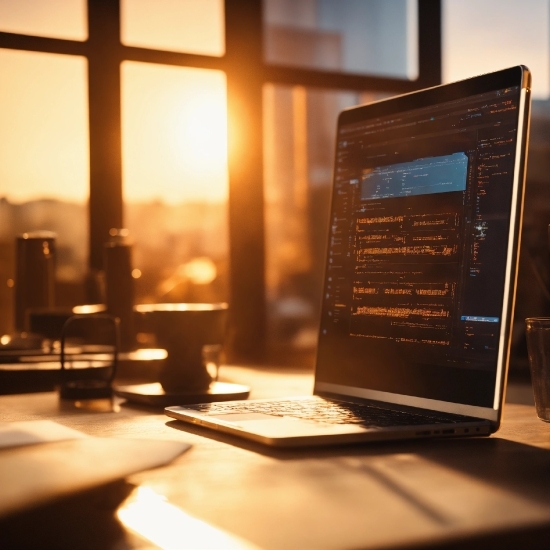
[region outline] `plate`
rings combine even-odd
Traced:
[[[114,390],[116,395],[124,398],[131,402],[159,407],[200,403],[206,403],[218,401],[223,401],[247,399],[250,392],[250,388],[244,385],[225,382],[212,382],[210,386],[207,390],[171,393],[165,392],[160,383],[155,383],[119,386],[115,386]]]

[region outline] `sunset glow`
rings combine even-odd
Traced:
[[[225,31],[224,4],[223,0],[121,0],[120,4],[121,14],[121,42],[126,45],[170,51],[174,51],[219,56],[225,54]]]
[[[226,202],[228,193],[226,76],[222,71],[124,61],[121,66],[122,104],[123,189],[125,201],[176,204],[187,202]],[[89,142],[87,61],[84,57],[0,49],[0,196],[17,203],[44,198],[54,198],[81,204],[86,202],[89,192]],[[527,63],[534,75],[534,98],[545,99],[550,95],[550,4],[543,0],[484,0],[444,0],[443,5],[443,74],[445,82],[520,63]],[[125,44],[222,56],[225,49],[223,1],[219,0],[125,0],[121,2],[121,40]],[[47,5],[41,0],[0,0],[0,30],[79,40],[87,38],[86,5],[85,0],[48,0]],[[246,131],[239,119],[234,124],[232,152],[240,155],[238,130]]]
[[[128,62],[121,64],[122,148],[124,200],[130,202],[160,201],[169,205],[190,201],[223,202],[227,197],[227,126],[225,74],[219,71]],[[88,83],[86,59],[74,56],[7,50],[0,50],[0,171],[0,195],[15,203],[45,198],[85,204],[89,193]],[[121,41],[130,45],[222,56],[225,50],[223,0],[126,0],[121,2]],[[0,30],[11,32],[79,40],[87,39],[86,0],[0,0]]]
[[[227,123],[225,74],[220,71],[166,66],[124,61],[122,68],[123,187],[126,200],[141,202],[156,200],[174,204],[186,201],[222,201],[226,199],[228,182],[227,165]]]
[[[0,0],[0,31],[73,40],[86,40],[88,36],[87,13],[86,0]]]
[[[82,203],[87,199],[89,192],[89,151],[88,128],[87,61],[80,57],[0,49],[0,196],[7,197],[12,203],[41,198],[57,198]]]

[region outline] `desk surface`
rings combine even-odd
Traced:
[[[489,438],[438,441],[430,440],[307,450],[274,451],[255,444],[170,420],[157,410],[124,405],[118,413],[87,413],[76,410],[60,410],[56,393],[0,396],[0,421],[30,420],[48,418],[91,435],[184,440],[194,446],[169,466],[131,476],[130,483],[151,489],[188,514],[260,548],[271,549],[311,548],[322,549],[400,547],[436,547],[453,548],[468,539],[468,547],[486,547],[488,542],[498,543],[500,548],[513,547],[528,540],[532,547],[550,548],[550,426],[536,419],[533,406],[508,404],[501,430]],[[312,388],[312,374],[288,371],[258,370],[224,366],[222,373],[225,379],[252,385],[254,398],[309,394]],[[105,541],[103,548],[148,547],[143,540],[131,536],[123,541]]]

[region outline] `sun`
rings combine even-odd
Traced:
[[[222,71],[190,68],[162,66],[127,61],[122,64],[123,152],[123,174],[125,201],[160,201],[171,204],[187,202],[222,202],[227,199],[228,189],[227,142],[227,101],[226,78]]]
[[[181,161],[187,168],[196,172],[208,171],[213,173],[225,170],[227,163],[227,115],[226,104],[223,97],[205,88],[203,94],[198,94],[189,101],[181,105],[175,121],[175,128],[176,136],[175,143],[178,147]]]

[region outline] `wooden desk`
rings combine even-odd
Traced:
[[[150,488],[186,513],[264,549],[417,548],[489,548],[550,548],[550,426],[536,419],[533,406],[508,405],[501,431],[490,438],[436,441],[420,441],[295,451],[275,451],[230,437],[172,421],[159,411],[123,405],[118,413],[88,413],[59,410],[56,393],[44,393],[0,397],[0,420],[5,421],[48,418],[91,435],[183,440],[193,444],[192,448],[167,467],[134,475],[128,480],[133,484]],[[221,373],[229,380],[253,385],[253,398],[311,393],[312,375],[307,373],[224,367]],[[142,538],[118,535],[119,540],[105,538],[101,548],[148,547]]]

